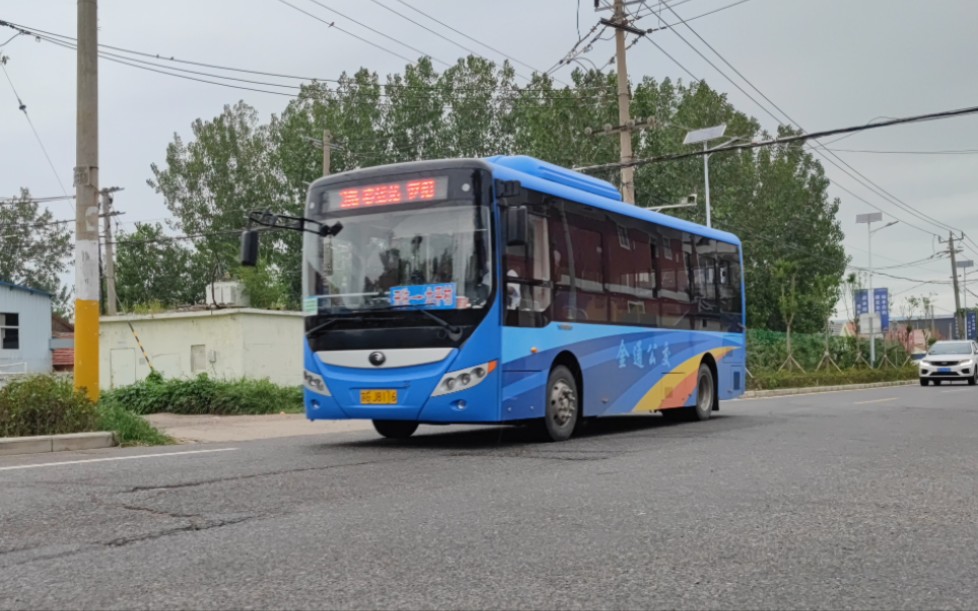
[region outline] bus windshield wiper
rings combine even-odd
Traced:
[[[462,332],[461,328],[448,322],[442,318],[432,313],[426,309],[413,306],[398,306],[392,305],[385,309],[396,310],[401,310],[418,311],[443,328],[448,332],[449,338],[453,341],[460,339]]]
[[[350,317],[333,317],[317,325],[305,332],[305,336],[307,337],[330,326],[340,319],[345,320],[362,321],[364,317],[358,316],[354,316]]]

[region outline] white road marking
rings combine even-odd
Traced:
[[[237,450],[237,448],[222,448],[216,449],[198,450],[137,455],[78,460],[10,466],[4,467],[0,467],[0,471],[8,471],[35,468],[69,465],[88,463],[139,459],[156,458],[206,453],[223,452]]]
[[[853,403],[856,405],[869,404],[885,402],[892,401],[898,399],[895,397],[890,397],[888,398],[883,398],[870,400],[860,401]]]

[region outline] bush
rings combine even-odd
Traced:
[[[176,379],[165,380],[160,374],[154,372],[144,380],[132,385],[109,391],[103,395],[103,402],[107,405],[119,406],[138,414],[147,414],[165,412],[180,414],[232,415],[273,413],[282,411],[299,412],[304,408],[301,387],[284,387],[276,385],[267,380],[254,380],[244,379],[233,381],[214,380],[203,374],[190,380]]]
[[[98,415],[96,407],[83,393],[75,391],[69,379],[38,375],[13,380],[0,389],[0,437],[46,435],[93,431],[97,429]]]
[[[162,433],[140,416],[117,405],[100,405],[98,409],[98,430],[114,431],[117,440],[121,446],[146,445],[165,445],[175,443],[172,438]]]
[[[747,351],[748,367],[752,373],[777,370],[787,359],[786,333],[764,330],[752,329],[747,331]],[[867,363],[870,357],[868,340],[851,337],[830,336],[828,348],[831,356],[838,366],[844,370],[855,366],[859,353]],[[793,356],[807,371],[813,371],[822,359],[825,349],[825,334],[806,334],[792,333]],[[881,361],[885,354],[896,366],[902,366],[909,356],[902,344],[876,339],[876,358]]]
[[[918,375],[917,367],[912,367],[878,369],[858,368],[847,369],[840,372],[833,369],[806,373],[795,371],[769,372],[755,373],[753,377],[748,377],[748,389],[752,390],[790,388],[800,388],[820,386],[830,386],[916,379]]]

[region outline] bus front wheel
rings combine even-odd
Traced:
[[[571,371],[563,365],[559,365],[552,370],[548,379],[544,425],[546,436],[549,440],[557,442],[569,439],[575,430],[579,417],[579,392],[575,378]]]
[[[407,439],[416,431],[419,425],[418,422],[389,420],[372,420],[373,424],[376,431],[383,437],[393,439]]]

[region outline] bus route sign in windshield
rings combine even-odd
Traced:
[[[390,183],[366,185],[328,191],[328,200],[332,209],[348,210],[416,202],[433,201],[445,199],[447,195],[448,179],[444,177],[423,178]]]

